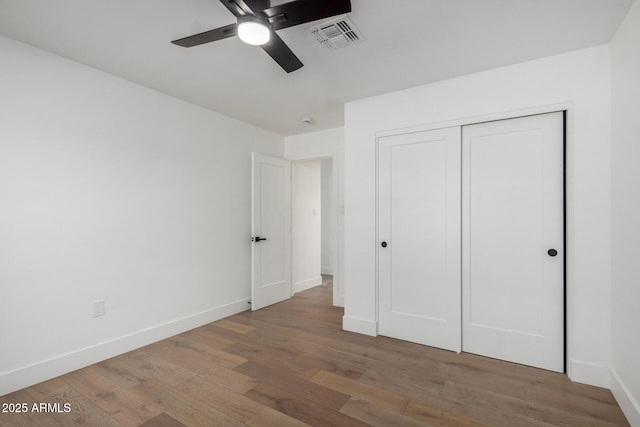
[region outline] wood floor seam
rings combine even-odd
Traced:
[[[417,426],[460,427],[625,426],[629,425],[609,390],[571,382],[566,375],[464,353],[460,354],[386,337],[373,337],[342,331],[343,309],[332,306],[332,288],[330,277],[324,276],[324,284],[297,294],[289,300],[254,312],[246,311],[16,392],[0,397],[0,404],[69,403],[72,410],[67,413],[0,413],[0,427],[99,426],[189,427],[234,426],[268,427]]]

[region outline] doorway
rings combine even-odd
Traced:
[[[334,282],[337,240],[335,236],[337,219],[335,201],[333,158],[322,158],[320,159],[300,160],[292,162],[292,284],[294,294],[319,285],[332,286]]]

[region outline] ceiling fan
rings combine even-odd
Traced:
[[[303,64],[278,35],[276,31],[282,29],[341,14],[351,12],[351,5],[350,0],[297,0],[271,7],[271,0],[219,0],[237,19],[236,23],[172,41],[173,44],[184,47],[192,47],[238,35],[240,39],[249,44],[258,45],[268,54],[288,73],[301,68]]]

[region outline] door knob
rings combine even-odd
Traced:
[[[258,236],[254,238],[252,238],[253,243],[254,242],[258,242],[263,241],[268,239],[266,238],[262,238]]]
[[[382,241],[384,242],[381,242],[381,246],[384,248],[388,247],[387,246],[387,242],[386,241]]]
[[[554,257],[558,254],[558,251],[555,249],[549,249],[547,252],[549,256]]]

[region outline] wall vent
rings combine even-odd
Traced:
[[[316,39],[321,45],[334,50],[348,46],[364,40],[363,36],[347,16],[341,16],[324,22],[312,28],[311,32]]]

